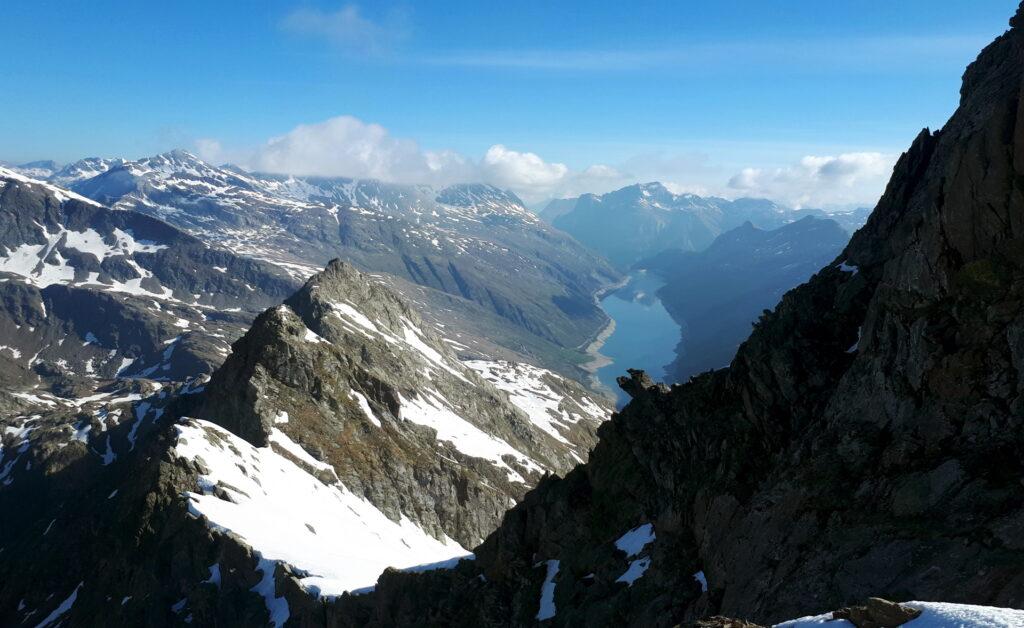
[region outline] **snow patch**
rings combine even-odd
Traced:
[[[234,532],[265,560],[289,563],[297,571],[303,586],[327,597],[373,585],[386,567],[405,568],[443,561],[468,553],[451,538],[435,539],[405,517],[395,523],[367,501],[338,484],[327,485],[270,447],[257,448],[222,428],[205,421],[189,419],[175,427],[178,437],[173,454],[185,460],[201,459],[208,472],[200,476],[201,493],[186,493],[191,513],[205,516],[214,530]],[[266,601],[273,593],[267,580],[274,567],[268,563],[260,589]],[[272,612],[284,613],[276,604]]]
[[[911,601],[902,604],[923,611],[921,616],[903,625],[904,628],[1018,628],[1024,625],[1024,610],[952,603]],[[820,615],[809,616],[777,624],[775,628],[807,628],[824,625],[834,628],[848,627],[854,625],[846,620],[832,620],[832,612]]]
[[[615,541],[615,546],[620,550],[626,553],[627,557],[632,557],[641,553],[644,549],[646,545],[654,541],[656,537],[652,524],[648,523],[637,527],[627,532]]]
[[[62,601],[60,605],[53,611],[42,621],[35,626],[35,628],[44,628],[53,625],[61,620],[62,616],[68,612],[72,607],[76,600],[79,589],[83,586],[84,582],[80,582],[68,597]]]
[[[625,582],[631,587],[635,581],[644,575],[651,563],[651,558],[645,557],[630,562],[630,564],[626,572],[619,577],[615,582]]]

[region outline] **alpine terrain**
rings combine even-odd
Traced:
[[[72,181],[72,190],[116,209],[129,209],[152,215],[203,239],[287,270],[303,280],[337,256],[364,270],[387,274],[394,287],[422,308],[427,316],[464,334],[464,342],[494,355],[504,349],[511,356],[527,356],[573,375],[584,357],[581,351],[608,321],[594,300],[595,293],[619,278],[613,268],[569,237],[539,220],[515,195],[487,185],[460,185],[440,189],[353,179],[281,176],[246,172],[231,166],[215,167],[182,150],[135,161],[72,164],[53,176],[70,180],[69,169],[97,175]]]
[[[88,159],[66,165],[42,160],[0,168],[0,626],[547,627],[623,626],[680,628],[1024,626],[1024,398],[1024,2],[1005,30],[965,69],[957,109],[940,130],[923,129],[896,162],[882,197],[855,233],[863,213],[789,209],[770,200],[681,196],[653,182],[551,203],[546,224],[509,191],[484,183],[441,186],[256,172],[174,151],[140,159]],[[256,81],[244,70],[248,39],[319,72],[317,45],[331,45],[333,63],[392,67],[413,53],[424,79],[482,73],[575,72],[557,87],[585,85],[594,54],[513,56],[517,8],[508,13],[503,54],[431,56],[416,36],[391,51],[383,34],[405,26],[352,4],[336,12],[308,7],[269,23],[295,41],[264,39],[268,13],[213,22],[232,63],[161,11],[160,29],[138,31],[154,51],[140,61],[159,69],[161,29],[181,39],[168,68],[198,57],[246,88],[247,105],[256,110],[283,67],[269,54]],[[581,170],[496,144],[479,162],[422,149],[376,125],[343,116],[265,142],[293,158],[319,154],[335,173],[357,158],[390,161],[378,169],[401,182],[409,165],[430,169],[429,181],[449,181],[448,160],[477,181],[515,181],[528,201],[620,175],[608,165]],[[621,410],[583,382],[616,332],[599,299],[619,288],[658,306],[657,344],[669,352],[682,326],[675,373],[687,381],[667,386],[625,363],[616,382],[629,399]],[[222,105],[204,84],[229,92],[198,63],[161,75],[165,110],[199,96]],[[821,181],[849,182],[890,162],[880,152],[831,164]],[[102,62],[104,98],[123,97],[104,37],[95,37],[83,68]],[[10,10],[19,29],[45,21],[57,59],[67,30],[28,4]],[[126,11],[116,43],[130,69],[138,21]],[[114,123],[81,89],[72,98],[103,129]],[[453,96],[446,113],[471,130],[475,110]],[[62,7],[88,28],[102,27],[93,13]],[[355,70],[344,75],[346,91],[366,84]],[[603,144],[583,136],[577,152]]]
[[[1020,93],[1024,78],[1024,5],[1004,33],[964,73],[959,109],[940,131],[923,130],[899,161],[879,205],[841,254],[760,319],[730,365],[667,390],[637,371],[620,381],[634,400],[599,429],[599,442],[588,462],[561,478],[548,478],[506,515],[500,528],[453,569],[420,574],[384,573],[371,594],[338,598],[329,617],[343,625],[672,625],[720,614],[764,624],[835,609],[873,597],[1024,607],[1024,494],[1022,490],[1024,421],[1024,139]],[[1019,626],[1020,616],[995,625]]]

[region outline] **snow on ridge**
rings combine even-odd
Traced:
[[[543,472],[542,468],[528,456],[517,450],[505,441],[489,434],[458,415],[447,401],[436,391],[428,390],[410,398],[399,395],[401,410],[401,419],[432,428],[437,432],[436,440],[449,442],[459,451],[467,456],[485,459],[505,470],[510,481],[526,484],[526,480],[502,458],[509,455],[524,467],[532,471]]]
[[[172,453],[185,460],[201,460],[207,472],[200,476],[201,493],[186,493],[191,513],[205,516],[214,530],[234,532],[265,560],[286,563],[296,570],[304,587],[324,597],[373,586],[386,567],[409,568],[466,556],[468,551],[447,536],[438,540],[404,517],[397,523],[339,483],[327,485],[270,447],[257,448],[213,423],[188,418],[175,427],[179,438]],[[213,494],[218,485],[233,501],[222,499]]]
[[[1024,610],[974,605],[937,602],[910,601],[901,604],[923,611],[922,615],[903,625],[907,628],[1018,628],[1024,625]],[[832,628],[842,628],[854,625],[847,620],[832,620],[832,612],[795,619],[776,624],[775,628],[809,628],[823,625]]]
[[[31,178],[7,168],[0,166],[0,178],[6,178],[33,185],[37,185],[46,189],[56,197],[62,203],[72,199],[98,207],[103,207],[102,205],[93,200],[66,189],[59,187],[47,182]]]
[[[546,382],[545,378],[564,379],[550,371],[526,364],[503,361],[469,360],[463,363],[497,388],[508,393],[510,401],[527,415],[533,424],[563,444],[572,444],[561,431],[585,418],[601,422],[610,417],[610,411],[602,408],[587,397],[579,399],[567,398],[556,391]],[[573,412],[574,407],[581,412]]]
[[[427,343],[423,331],[404,316],[400,317],[402,327],[400,336],[394,335],[385,329],[382,323],[373,321],[350,303],[345,301],[328,303],[334,316],[340,319],[346,327],[372,338],[376,336],[381,338],[390,344],[406,346],[425,359],[431,367],[438,367],[466,383],[472,384],[456,367],[462,367],[457,363],[453,366],[446,357]],[[355,327],[346,323],[352,322]]]
[[[173,292],[164,287],[162,293],[156,293],[141,287],[142,281],[153,277],[153,273],[139,265],[132,257],[137,253],[154,253],[169,247],[150,241],[136,239],[131,230],[113,229],[114,244],[106,243],[106,237],[90,227],[80,232],[66,229],[63,225],[58,225],[58,230],[52,233],[43,225],[35,223],[41,232],[44,242],[40,244],[22,243],[10,250],[0,246],[0,272],[7,272],[22,277],[25,282],[41,288],[56,284],[69,284],[81,286],[93,286],[113,292],[122,292],[165,299],[171,298]],[[128,263],[139,276],[125,281],[111,280],[110,284],[99,282],[99,272],[90,272],[84,281],[75,282],[76,270],[57,248],[62,244],[64,251],[71,250],[93,255],[101,263],[109,257],[125,257]]]

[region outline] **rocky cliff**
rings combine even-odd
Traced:
[[[898,599],[931,599],[1015,606],[1024,605],[1024,490],[1020,480],[1024,471],[1024,256],[1024,7],[1008,32],[986,48],[965,73],[959,109],[940,132],[922,131],[898,163],[882,200],[840,256],[762,317],[730,366],[669,389],[652,385],[641,372],[621,381],[634,400],[599,431],[600,441],[589,462],[561,478],[549,478],[507,514],[502,526],[475,550],[477,561],[430,575],[385,574],[371,596],[339,598],[335,610],[346,625],[568,625],[672,625],[706,615],[723,614],[767,622],[837,607],[873,594]]]
[[[448,344],[425,326],[419,315],[379,280],[337,260],[282,305],[261,315],[212,379],[199,416],[221,424],[259,447],[273,441],[275,433],[285,433],[334,468],[344,484],[396,519],[405,516],[438,536],[447,535],[471,548],[496,526],[502,513],[546,472],[566,472],[585,457],[594,442],[595,429],[606,410],[566,401],[564,415],[527,414],[455,356]]]

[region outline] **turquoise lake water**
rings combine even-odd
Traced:
[[[665,381],[665,366],[675,359],[674,349],[680,338],[680,328],[670,316],[654,292],[664,284],[659,279],[643,271],[632,276],[629,284],[605,297],[601,302],[602,308],[616,323],[615,330],[600,349],[601,354],[611,359],[612,363],[599,369],[596,374],[601,383],[617,394],[618,407],[623,406],[630,398],[617,386],[616,377],[626,374],[626,368],[643,369],[656,381]]]

